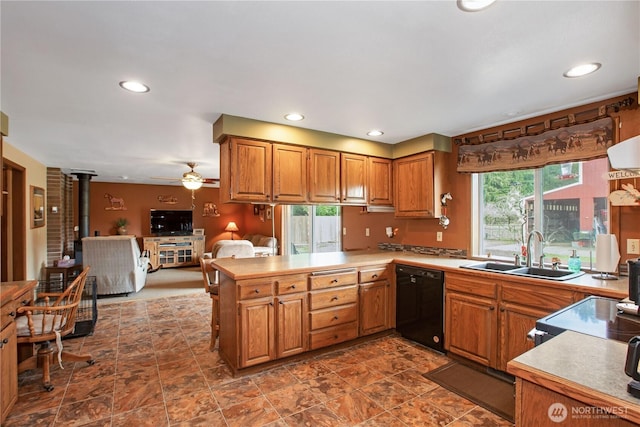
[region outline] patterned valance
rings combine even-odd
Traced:
[[[522,169],[538,168],[550,164],[587,160],[603,157],[607,155],[606,149],[614,143],[614,122],[612,118],[607,116],[596,120],[544,131],[535,135],[529,135],[473,145],[460,145],[458,153],[458,172],[468,173],[479,172],[489,172]]]

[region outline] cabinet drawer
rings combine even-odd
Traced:
[[[268,281],[256,279],[257,280],[250,280],[244,281],[238,284],[238,298],[241,300],[255,298],[259,298],[273,296],[272,285],[271,281]]]
[[[497,285],[494,281],[476,276],[472,274],[467,275],[465,274],[447,273],[445,276],[445,287],[446,291],[455,291],[494,299],[497,297],[496,292]]]
[[[0,330],[4,329],[10,323],[15,320],[16,315],[16,311],[20,304],[18,301],[12,300],[9,301],[1,307],[1,312],[0,323],[1,325]]]
[[[346,324],[309,333],[310,341],[310,349],[312,350],[324,347],[346,341],[357,338],[358,334],[357,322]]]
[[[283,295],[293,293],[306,291],[307,277],[309,277],[305,274],[298,275],[294,275],[278,277],[275,281],[275,290],[277,295]]]
[[[329,307],[334,307],[339,305],[357,302],[358,290],[358,284],[345,287],[337,288],[320,291],[312,292],[309,295],[309,309],[314,310]]]
[[[523,285],[506,282],[502,284],[501,295],[502,301],[509,302],[532,307],[539,309],[545,309],[551,312],[566,307],[574,302],[574,296],[572,290],[557,289],[534,285]]]
[[[378,267],[373,267],[365,269],[360,270],[359,275],[359,283],[365,283],[369,282],[382,280],[389,279],[389,275],[386,266],[376,266]]]
[[[357,321],[357,304],[354,303],[337,307],[332,307],[320,310],[309,312],[310,324],[310,329],[315,330],[347,323]]]
[[[357,283],[357,274],[355,270],[344,271],[344,269],[333,273],[328,272],[309,277],[310,290],[341,286],[355,284]]]

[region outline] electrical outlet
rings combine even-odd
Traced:
[[[346,236],[347,232],[347,231],[346,227],[343,227],[343,236]]]
[[[627,239],[627,253],[630,254],[640,254],[640,239]]]
[[[370,236],[370,228],[366,227],[368,228],[365,228],[365,236],[368,237]]]
[[[438,231],[436,235],[436,239],[438,242],[442,242],[443,238],[443,236],[442,232]]]

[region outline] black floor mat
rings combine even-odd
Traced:
[[[515,386],[511,383],[456,362],[452,362],[422,375],[424,377],[494,413],[509,421],[514,423],[515,405]]]

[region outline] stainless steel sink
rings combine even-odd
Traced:
[[[572,279],[580,276],[584,274],[584,271],[577,272],[561,269],[556,270],[539,268],[537,267],[519,267],[512,264],[489,262],[484,262],[461,266],[461,268],[483,271],[488,271],[510,275],[514,275],[523,277],[527,277],[557,281],[563,281]]]
[[[509,274],[518,275],[529,277],[548,279],[552,280],[559,281],[569,280],[580,276],[584,274],[584,271],[575,272],[568,270],[559,269],[557,270],[537,268],[538,267],[522,267],[524,268],[519,268],[509,271]]]
[[[493,271],[504,272],[512,270],[519,268],[518,266],[512,264],[500,263],[488,262],[479,263],[460,266],[463,268],[473,269],[476,270]]]

